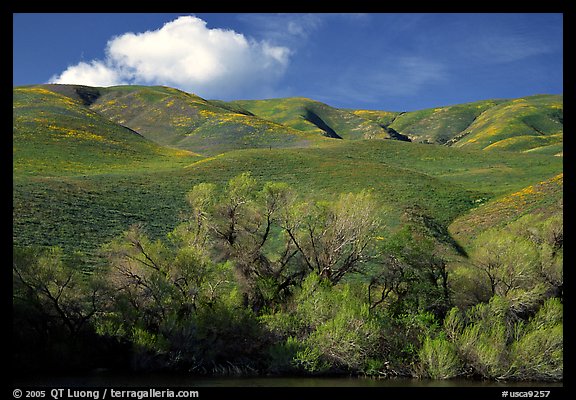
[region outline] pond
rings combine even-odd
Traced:
[[[182,374],[159,373],[149,374],[126,374],[107,371],[80,375],[30,375],[13,379],[14,385],[20,385],[40,387],[250,387],[254,388],[263,387],[392,387],[400,388],[405,387],[562,387],[564,383],[536,382],[503,382],[466,379],[436,380],[402,378],[384,379],[346,377],[201,377]]]

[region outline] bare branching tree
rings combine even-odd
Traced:
[[[223,193],[215,194],[214,189],[203,184],[195,186],[188,194],[188,201],[192,208],[189,229],[199,232],[203,231],[211,237],[212,255],[232,261],[248,300],[256,307],[268,305],[288,294],[294,285],[298,285],[306,275],[313,272],[335,284],[347,274],[358,270],[368,260],[372,243],[380,222],[376,217],[377,213],[376,204],[371,194],[366,192],[344,194],[335,202],[298,203],[294,192],[286,183],[267,182],[261,190],[256,190],[256,180],[247,172],[230,180]],[[207,196],[215,196],[211,201],[206,200]]]
[[[51,248],[46,251],[24,253],[16,251],[13,258],[13,294],[14,300],[29,304],[41,314],[50,320],[58,322],[65,326],[71,337],[75,338],[95,315],[103,310],[105,299],[104,285],[97,277],[84,274],[71,262],[64,262],[62,250],[58,248]]]
[[[357,194],[350,193],[341,195],[339,199],[334,203],[321,202],[306,206],[304,215],[296,223],[287,221],[284,228],[300,253],[309,269],[334,284],[339,282],[346,274],[359,271],[360,267],[369,259],[374,238],[380,225],[376,204],[370,192],[363,191]]]

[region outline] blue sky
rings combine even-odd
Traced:
[[[223,14],[94,14],[13,14],[13,86],[52,82],[106,86],[121,84],[167,85],[211,99],[233,100],[296,96],[313,98],[336,107],[407,111],[492,98],[510,98],[545,93],[563,93],[563,15],[548,13],[384,14]]]

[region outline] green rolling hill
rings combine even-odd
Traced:
[[[137,132],[112,122],[98,113],[87,108],[80,97],[71,97],[40,86],[14,88],[13,94],[13,172],[16,177],[27,174],[49,176],[107,173],[129,169],[148,168],[159,169],[165,164],[187,164],[201,157],[191,152],[161,146],[143,137]]]
[[[105,88],[93,88],[71,85],[41,85],[37,87],[67,96],[111,121],[135,131],[161,145],[195,152],[207,157],[241,148],[265,148],[306,147],[320,145],[330,139],[393,139],[478,149],[512,151],[526,151],[562,156],[563,128],[563,95],[539,95],[515,99],[496,99],[408,112],[396,112],[376,110],[351,110],[339,109],[307,98],[290,98],[234,101],[206,100],[195,95],[167,87],[121,86]]]
[[[283,181],[289,183],[303,198],[334,199],[341,193],[371,189],[382,204],[382,217],[389,229],[396,229],[407,213],[419,213],[463,243],[476,232],[468,228],[479,222],[482,227],[500,223],[532,210],[558,208],[562,193],[555,179],[563,170],[562,157],[554,157],[563,147],[552,138],[561,123],[562,98],[552,96],[537,96],[521,101],[488,101],[450,107],[447,111],[403,113],[357,110],[340,110],[306,99],[286,99],[230,102],[210,101],[173,89],[161,87],[126,87],[94,88],[70,85],[40,85],[14,88],[13,117],[13,240],[16,245],[61,245],[67,252],[81,251],[91,260],[95,259],[98,247],[135,223],[144,223],[152,237],[160,237],[171,230],[186,211],[185,193],[198,183],[206,181],[221,184],[248,170],[260,181]],[[509,146],[502,151],[466,143],[477,134],[479,144],[490,121],[501,123],[496,115],[504,115],[510,120],[528,122],[544,135],[535,136],[536,147]],[[414,142],[422,141],[407,127],[431,127],[427,141],[437,143],[444,132],[445,144],[457,137],[460,129],[475,130],[447,146],[374,139],[392,137],[391,130],[411,137]],[[517,213],[501,211],[502,200],[549,180],[551,190],[537,189],[537,202],[516,203]],[[521,135],[511,135],[504,140],[523,140]],[[326,133],[329,127],[340,138]]]
[[[469,103],[402,113],[371,110],[353,110],[356,115],[372,120],[417,142],[439,144],[450,146],[490,150],[519,151],[537,152],[554,155],[562,155],[563,129],[563,95],[537,95],[523,98],[487,100]]]
[[[193,151],[208,156],[240,148],[305,147],[322,142],[323,138],[260,118],[237,106],[219,101],[210,102],[195,95],[171,88],[156,86],[119,86],[104,88],[96,88],[74,85],[38,85],[37,87],[63,95],[81,103],[86,107],[116,124],[126,127],[163,146]]]
[[[90,105],[91,109],[119,124],[124,125],[138,132],[144,136],[162,145],[189,150],[208,156],[240,148],[293,147],[306,147],[319,142],[323,139],[270,121],[259,118],[242,109],[225,106],[217,102],[212,103],[197,96],[174,89],[163,87],[141,87],[127,86],[101,89],[99,97]]]
[[[483,101],[452,106],[435,108],[403,113],[397,116],[389,125],[389,127],[407,136],[413,141],[425,143],[448,144],[464,131],[481,114],[492,107],[498,104],[498,100]]]
[[[455,219],[449,226],[449,231],[454,238],[463,244],[467,244],[479,234],[487,229],[495,227],[501,227],[527,214],[536,214],[549,216],[563,209],[563,172],[553,177],[525,187],[520,190],[497,197],[486,203],[474,208]]]
[[[482,114],[467,128],[462,137],[454,145],[458,147],[481,148],[487,150],[499,150],[528,151],[552,145],[560,145],[563,140],[563,96],[540,95],[511,100],[493,107]]]
[[[320,102],[305,98],[282,98],[278,99],[234,101],[230,103],[241,107],[256,115],[298,130],[328,137],[344,139],[359,139],[390,138],[389,134],[380,125],[346,110],[334,108]]]

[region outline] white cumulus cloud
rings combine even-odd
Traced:
[[[95,60],[89,63],[81,62],[76,65],[69,67],[57,77],[53,77],[50,82],[57,83],[72,83],[81,84],[89,86],[110,86],[122,84],[122,80],[118,71],[108,66],[104,63],[100,61]]]
[[[172,86],[210,98],[229,98],[242,95],[245,89],[250,89],[251,93],[262,95],[269,91],[286,70],[292,53],[288,47],[275,46],[266,41],[256,41],[232,30],[216,29],[208,28],[205,21],[193,16],[184,16],[167,23],[159,29],[140,33],[126,33],[113,38],[107,43],[105,60],[94,60],[89,63],[82,62],[69,67],[61,74],[53,76],[50,81],[54,83],[83,84],[93,86],[109,86],[119,84],[143,84]]]

